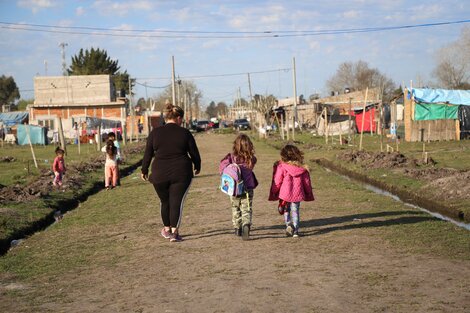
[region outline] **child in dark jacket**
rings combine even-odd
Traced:
[[[241,134],[235,139],[232,150],[232,153],[227,154],[221,161],[219,167],[219,172],[221,175],[225,167],[232,163],[237,163],[241,170],[241,175],[243,179],[246,192],[239,196],[231,196],[230,198],[232,211],[232,222],[235,229],[235,234],[242,237],[243,240],[248,240],[252,219],[252,210],[253,190],[257,187],[258,182],[254,173],[253,169],[257,161],[253,144],[247,135]]]
[[[269,197],[269,201],[274,201],[279,200],[279,213],[283,214],[286,227],[286,233],[288,236],[299,237],[300,207],[300,201],[313,201],[314,197],[311,184],[310,175],[308,169],[303,162],[303,154],[295,145],[286,145],[281,151],[281,161],[274,162],[273,171],[273,177]]]

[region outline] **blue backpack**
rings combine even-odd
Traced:
[[[245,193],[245,188],[242,176],[240,167],[235,163],[231,163],[224,168],[221,175],[220,190],[224,193],[230,196],[239,196]]]

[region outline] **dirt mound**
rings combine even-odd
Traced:
[[[407,157],[399,152],[387,153],[381,153],[362,151],[348,152],[338,155],[338,159],[356,164],[367,169],[372,169],[383,168],[401,172],[405,175],[422,181],[429,182],[422,188],[424,190],[433,189],[433,198],[442,199],[460,199],[466,197],[470,192],[470,171],[465,171],[449,168],[438,168],[434,167],[435,163],[431,158],[427,166],[416,159]]]
[[[33,181],[27,184],[26,186],[17,184],[13,186],[4,186],[0,185],[0,204],[14,201],[21,202],[30,201],[47,195],[58,188],[52,185],[53,177],[53,172],[49,169],[42,169],[40,175]],[[72,190],[76,190],[82,187],[84,180],[83,173],[90,173],[104,168],[105,158],[104,154],[87,161],[83,161],[67,165],[67,170],[64,179],[62,189]],[[128,147],[123,148],[123,154],[142,154],[145,147],[145,143],[142,143],[136,146]]]
[[[422,179],[429,181],[431,181],[442,178],[451,177],[449,176],[457,175],[462,172],[456,169],[448,168],[439,168],[432,167],[428,168],[417,169],[413,168],[405,169],[403,171],[404,174],[413,178]]]
[[[427,185],[422,188],[429,188],[433,190],[434,196],[443,199],[456,199],[467,198],[470,193],[470,170],[465,171],[457,171],[450,175],[434,179]]]
[[[377,152],[357,151],[353,152],[349,151],[338,155],[338,159],[345,161],[350,162],[361,165],[362,167],[373,168],[396,168],[411,167],[415,167],[419,165],[419,161],[415,159],[411,159],[402,154],[398,152],[387,153],[383,152]]]

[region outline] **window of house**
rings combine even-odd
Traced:
[[[52,130],[55,129],[54,126],[54,120],[52,119],[44,119],[42,120],[38,120],[38,125],[40,126],[47,127],[47,128]]]

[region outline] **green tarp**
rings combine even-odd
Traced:
[[[458,105],[435,104],[427,103],[416,103],[415,109],[415,113],[414,120],[429,120],[450,119],[458,119]]]

